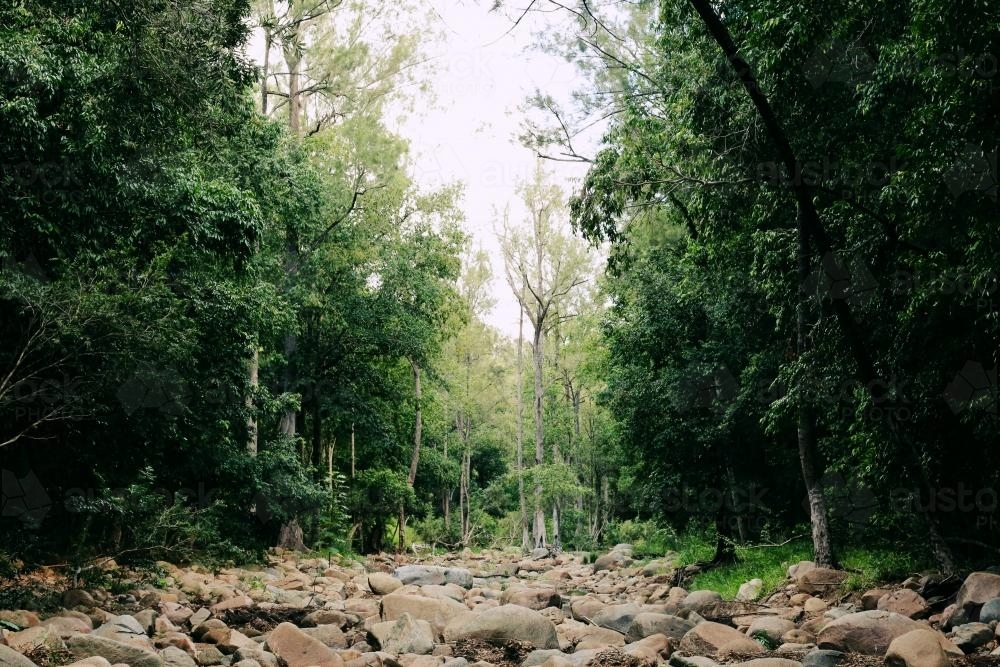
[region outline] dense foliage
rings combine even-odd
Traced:
[[[628,30],[615,31],[597,22],[583,50],[604,64],[593,75],[615,93],[613,119],[573,210],[574,221],[590,238],[614,240],[609,290],[614,302],[605,327],[610,351],[608,401],[620,423],[635,477],[634,510],[682,525],[692,516],[714,523],[723,537],[755,539],[809,520],[804,508],[802,437],[816,441],[816,470],[839,541],[885,539],[932,555],[949,568],[949,550],[984,559],[1000,541],[997,525],[996,372],[998,342],[996,153],[998,122],[996,14],[988,4],[909,3],[892,8],[854,3],[727,2],[717,6],[695,2],[638,6]],[[794,159],[794,172],[781,148],[785,140]]]
[[[681,532],[711,537],[717,561],[745,552],[735,545],[812,535],[817,558],[848,562],[855,546],[877,544],[936,560],[943,569],[986,558],[1000,546],[996,373],[998,349],[997,268],[998,20],[990,3],[920,0],[893,8],[837,1],[820,7],[791,1],[585,3],[545,45],[574,59],[590,85],[566,110],[543,90],[526,125],[525,139],[542,154],[590,162],[582,187],[570,198],[540,165],[498,221],[507,285],[524,314],[518,341],[483,323],[494,301],[490,258],[467,247],[460,185],[424,190],[409,175],[408,143],[385,124],[422,64],[421,40],[434,38],[410,3],[399,4],[411,32],[375,49],[366,31],[396,20],[376,3],[311,3],[231,0],[99,1],[14,0],[0,8],[0,553],[47,563],[95,557],[244,559],[271,545],[367,552],[421,542],[448,547],[504,545],[582,549],[627,540],[649,554],[681,546]],[[579,155],[574,127],[608,118],[596,156]],[[603,277],[568,223],[610,253]],[[263,43],[263,62],[251,64],[252,34]]]

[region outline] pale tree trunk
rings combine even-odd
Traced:
[[[408,485],[412,488],[415,482],[419,460],[422,437],[422,404],[421,371],[419,366],[413,360],[409,360],[413,371],[415,401],[416,405],[415,412],[415,424],[413,449],[408,474],[407,481]]]
[[[288,81],[289,87],[288,95],[289,105],[289,128],[292,135],[297,137],[300,135],[301,119],[300,120],[301,110],[300,75],[301,57],[295,52],[294,39],[292,41],[293,45],[291,49],[286,49],[286,58],[289,69]]]
[[[414,442],[407,479],[408,486],[413,489],[418,468],[422,436],[422,403],[421,373],[419,365],[414,360],[410,359],[414,382],[415,410]],[[399,508],[398,535],[398,548],[401,553],[405,549],[406,514],[404,505],[401,501]]]
[[[467,447],[463,453],[462,465],[461,470],[460,496],[462,507],[462,541],[463,545],[467,545],[471,538],[471,513],[469,493],[471,472],[471,452]]]
[[[544,461],[543,391],[543,353],[542,346],[543,334],[540,327],[536,325],[534,334],[533,345],[534,385],[534,407],[535,463],[536,468],[541,466]],[[536,479],[534,494],[534,518],[533,535],[535,549],[547,547],[544,510],[542,504],[543,489],[540,479]]]
[[[254,457],[258,452],[258,431],[257,422],[254,412],[254,394],[259,386],[259,350],[255,341],[254,346],[248,366],[249,387],[250,391],[246,399],[246,405],[249,412],[247,420],[247,429],[248,435],[247,448],[249,453]]]
[[[293,365],[293,359],[297,344],[297,336],[293,333],[287,333],[284,338],[283,352],[286,365],[283,374],[283,391],[287,394],[294,393],[296,382],[295,371]],[[297,411],[290,406],[282,415],[279,425],[279,433],[290,438],[295,438],[297,430]]]
[[[530,539],[524,484],[524,422],[523,359],[523,333],[524,311],[523,306],[520,310],[516,381],[517,385],[517,461],[519,504],[519,514],[521,530],[522,551],[526,553],[529,549]]]
[[[450,529],[450,499],[451,489],[445,487],[442,492],[442,509],[445,529],[446,531]],[[444,460],[447,462],[449,458],[448,447],[448,438],[446,434],[444,439],[443,450]]]
[[[820,567],[834,567],[835,563],[824,492],[821,482],[822,475],[818,460],[819,456],[816,429],[816,415],[813,406],[807,403],[811,391],[801,391],[801,403],[798,408],[797,438],[800,462],[809,505],[814,560]],[[800,215],[798,237],[798,271],[799,289],[797,309],[797,352],[800,358],[811,348],[806,312],[809,298],[806,287],[810,272],[809,246],[807,234]]]
[[[298,116],[299,104],[298,73],[300,58],[295,54],[294,49],[285,49],[285,55],[290,69],[289,80],[289,130],[293,137],[299,137],[299,120]],[[297,337],[293,332],[287,332],[283,342],[283,352],[286,365],[283,380],[283,391],[287,394],[294,393],[296,381],[293,358],[297,343]],[[294,517],[280,529],[279,546],[296,550],[304,550],[305,546],[302,539],[302,530],[296,518]],[[299,246],[294,230],[289,229],[286,250],[287,254],[285,272],[286,279],[290,285],[297,274],[299,263]],[[297,415],[294,409],[289,408],[282,415],[279,424],[279,434],[287,438],[295,439],[297,431]]]
[[[268,28],[264,28],[264,51],[261,75],[261,114],[267,117],[268,111],[268,83],[270,63],[270,53],[273,43],[273,36],[272,31]]]

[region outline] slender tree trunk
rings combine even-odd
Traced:
[[[407,479],[408,486],[413,489],[418,468],[422,436],[422,403],[421,374],[420,367],[414,360],[409,359],[413,375],[414,383],[415,411],[414,440],[410,464]],[[398,521],[398,549],[401,553],[405,548],[406,513],[404,504],[400,501]]]
[[[540,467],[544,461],[543,391],[543,333],[540,326],[536,323],[533,340],[534,390],[534,407],[535,467]],[[542,502],[543,490],[540,478],[536,480],[534,494],[534,526],[533,535],[535,548],[543,548],[547,546],[546,535],[545,518]]]
[[[356,455],[355,428],[355,423],[352,419],[351,427],[350,448],[350,473],[351,479],[354,479],[356,475],[355,465]]]
[[[419,365],[412,360],[410,360],[414,380],[415,414],[414,442],[407,480],[408,485],[412,488],[415,482],[419,460],[422,437],[422,402],[421,371]]]
[[[519,504],[519,514],[522,537],[522,551],[526,553],[529,549],[530,539],[524,483],[524,425],[523,348],[523,337],[524,309],[522,305],[519,316],[519,329],[517,359],[516,386],[517,396],[517,461]],[[522,289],[522,303],[523,301],[523,287]]]
[[[297,336],[293,333],[287,333],[284,338],[283,352],[286,364],[283,375],[283,391],[288,394],[294,393],[296,382],[295,370],[293,364],[293,359],[297,344]],[[293,408],[288,408],[283,413],[279,425],[279,433],[290,438],[295,438],[297,430],[297,411]]]
[[[255,407],[254,402],[254,394],[259,386],[259,350],[255,340],[248,366],[249,388],[251,389],[246,398],[246,406],[248,410],[247,427],[248,436],[247,449],[252,456],[256,456],[258,449],[258,431],[257,422],[254,411]]]
[[[273,34],[269,28],[264,28],[264,53],[261,74],[261,114],[267,117],[268,111],[268,80],[270,73],[270,53],[273,43]]]
[[[286,50],[286,58],[289,68],[288,82],[289,86],[288,96],[289,104],[289,128],[292,136],[298,137],[300,135],[301,119],[301,110],[300,75],[301,57],[295,52],[294,41],[294,37],[292,41],[293,46]]]
[[[560,505],[559,500],[553,501],[552,516],[553,523],[552,530],[552,547],[556,550],[561,550],[561,528]]]
[[[450,503],[451,489],[446,486],[442,491],[442,509],[445,529],[447,532],[450,528]],[[447,462],[449,458],[448,445],[448,438],[446,434],[444,439],[443,450],[444,460]]]
[[[820,464],[816,428],[816,415],[814,407],[809,403],[811,391],[802,391],[801,403],[798,408],[797,440],[801,468],[809,505],[814,561],[821,567],[835,567],[835,561],[824,493],[821,483],[822,471]],[[811,267],[808,234],[799,215],[798,244],[798,274],[799,286],[797,309],[797,353],[800,358],[811,349],[811,339],[808,330],[807,311],[809,296],[806,289]]]
[[[312,464],[318,476],[323,468],[324,457],[323,434],[320,397],[318,396],[319,387],[318,383],[313,382],[313,395],[310,402],[311,413],[312,453]]]
[[[463,453],[461,472],[460,495],[462,510],[462,541],[463,545],[467,545],[471,538],[471,513],[469,493],[471,470],[471,452],[467,447]]]
[[[827,515],[825,498],[816,461],[817,453],[815,412],[810,406],[800,407],[798,422],[798,447],[803,476],[805,482],[810,513],[814,560],[817,565],[824,567],[836,567]]]

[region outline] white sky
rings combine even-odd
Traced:
[[[437,99],[433,107],[419,110],[395,130],[410,140],[414,166],[413,177],[421,186],[432,187],[457,180],[465,183],[464,211],[473,251],[482,248],[490,254],[493,266],[493,293],[497,304],[486,320],[512,338],[517,336],[518,306],[505,281],[496,233],[503,209],[509,203],[516,205],[515,183],[530,176],[536,162],[533,153],[515,142],[521,120],[517,107],[539,87],[558,99],[565,98],[580,84],[573,66],[558,58],[543,54],[533,47],[534,33],[543,27],[546,16],[530,15],[511,32],[511,21],[498,12],[490,13],[490,1],[428,0],[445,39],[431,48],[434,74],[430,84]],[[566,184],[567,193],[574,178],[579,179],[585,172],[585,165],[546,161],[554,181]]]

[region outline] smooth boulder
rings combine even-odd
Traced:
[[[451,642],[465,639],[502,640],[514,640],[527,642],[537,648],[560,648],[554,624],[538,612],[514,605],[508,605],[488,609],[459,617],[450,622],[444,630],[445,641]]]
[[[819,648],[881,656],[886,652],[890,643],[896,638],[914,630],[925,628],[923,624],[896,613],[876,610],[872,610],[846,614],[825,625],[818,635],[817,642]]]
[[[311,637],[289,622],[283,622],[273,629],[266,638],[265,645],[268,650],[277,656],[283,667],[343,667],[344,662],[340,656],[317,639]]]

